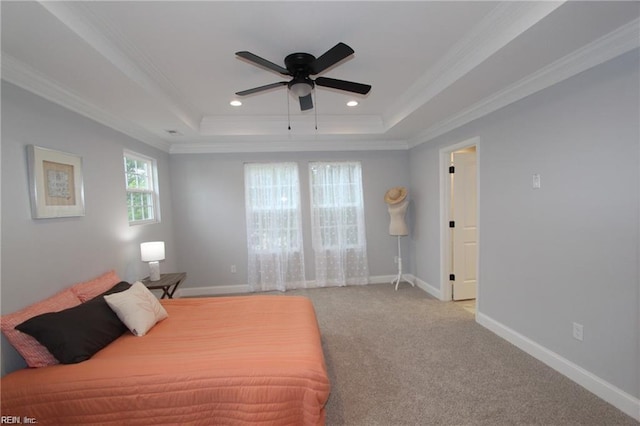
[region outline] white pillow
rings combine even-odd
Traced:
[[[132,333],[137,336],[143,336],[158,322],[168,317],[167,312],[157,299],[144,284],[138,281],[133,284],[129,290],[104,296],[105,301]]]

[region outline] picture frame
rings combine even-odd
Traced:
[[[82,157],[72,154],[32,145],[27,145],[27,152],[30,186],[31,210],[33,219],[85,216],[83,177],[82,164]]]

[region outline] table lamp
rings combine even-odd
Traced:
[[[149,277],[150,281],[156,281],[160,280],[159,260],[160,261],[165,259],[165,246],[163,241],[157,241],[153,242],[149,242],[141,243],[140,247],[141,251],[141,260],[144,262],[149,262],[150,273]]]

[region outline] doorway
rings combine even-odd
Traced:
[[[440,149],[441,213],[441,269],[442,273],[441,286],[441,299],[446,301],[457,300],[478,300],[478,240],[479,236],[478,221],[478,202],[479,138],[473,138],[447,147]]]

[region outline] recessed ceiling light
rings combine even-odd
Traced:
[[[354,107],[358,105],[358,102],[354,100],[352,100],[347,102],[347,106],[352,107]]]
[[[242,102],[238,100],[232,100],[230,103],[231,106],[237,107],[242,105]]]

